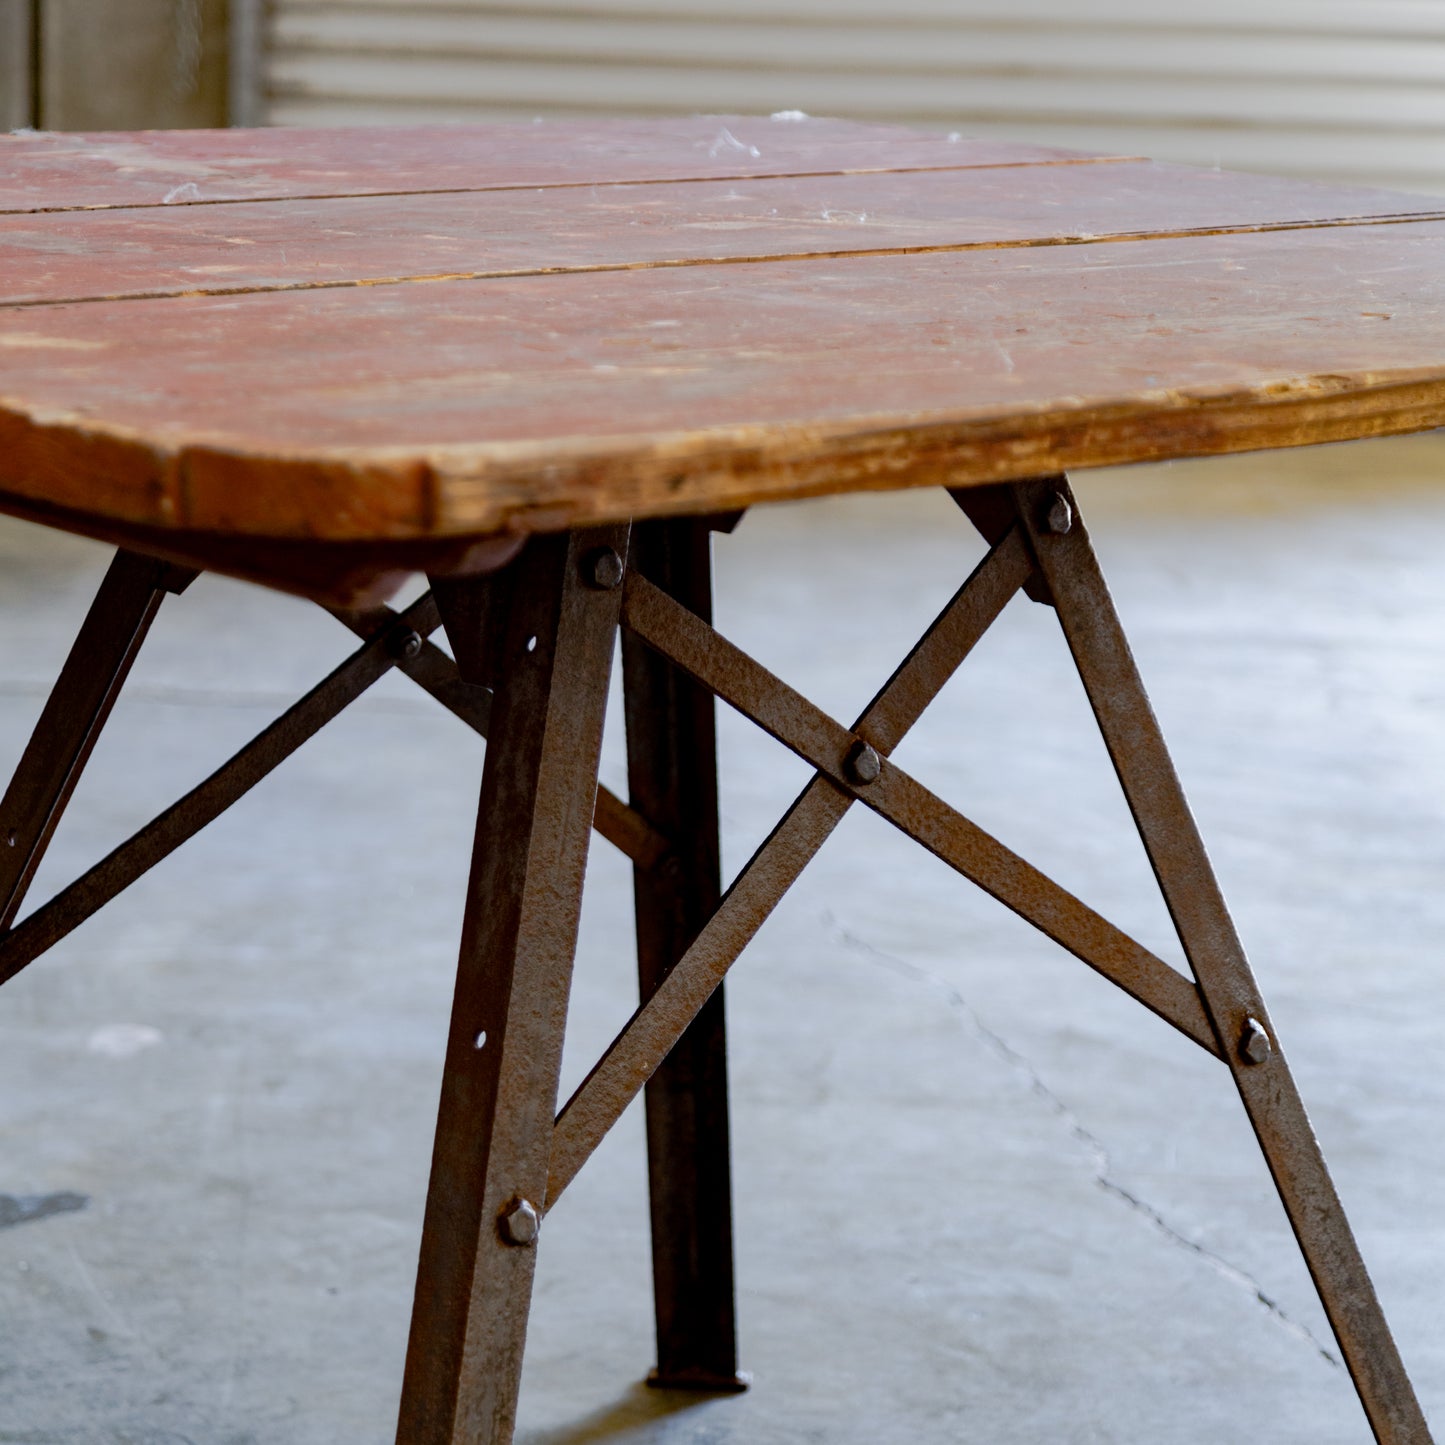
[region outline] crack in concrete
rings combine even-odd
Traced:
[[[0,1193],[0,1229],[6,1228],[58,1214],[83,1210],[89,1203],[88,1196],[68,1191],[41,1195],[18,1196]]]
[[[1070,1106],[1048,1084],[1029,1059],[985,1023],[971,1003],[953,983],[923,967],[883,951],[843,926],[830,914],[824,914],[824,922],[844,946],[899,975],[929,985],[943,993],[950,1005],[965,1015],[974,1033],[997,1057],[1026,1079],[1032,1092],[1062,1121],[1072,1138],[1093,1158],[1096,1185],[1121,1202],[1174,1245],[1199,1258],[1231,1283],[1247,1291],[1281,1328],[1310,1347],[1334,1369],[1344,1370],[1343,1361],[1304,1324],[1292,1317],[1245,1269],[1195,1241],[1170,1224],[1160,1210],[1113,1179],[1111,1157],[1103,1141],[1085,1126]]]

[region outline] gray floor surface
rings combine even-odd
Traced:
[[[729,980],[742,1356],[755,1385],[735,1400],[661,1396],[637,1384],[652,1359],[642,1138],[634,1108],[546,1224],[522,1407],[521,1445],[1199,1442],[1266,1436],[1277,1445],[1362,1445],[1370,1437],[1228,1079],[1216,1063],[862,810],[855,808]],[[0,996],[0,1441],[37,1445],[379,1445],[392,1437],[481,750],[461,726],[398,678],[386,680],[231,812],[15,981]],[[1435,437],[1085,476],[1077,487],[1176,758],[1426,1411],[1445,1423],[1445,747],[1444,441]],[[1050,610],[1017,600],[898,754],[903,766],[1167,957],[1180,957]],[[839,717],[853,716],[982,551],[941,493],[758,509],[717,546],[721,628]],[[164,610],[33,891],[43,899],[213,767],[350,650],[349,637],[317,608],[207,577]],[[0,758],[17,757],[107,558],[98,545],[0,523]],[[601,842],[592,853],[564,1088],[578,1080],[633,1006],[629,868]],[[726,867],[739,867],[808,775],[772,741],[725,713],[721,739]],[[621,729],[613,709],[603,777],[623,788]]]

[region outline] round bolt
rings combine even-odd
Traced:
[[[541,1220],[536,1208],[527,1200],[519,1199],[508,1208],[501,1218],[501,1231],[507,1242],[519,1246],[529,1246],[535,1243],[539,1233]]]
[[[584,561],[583,574],[586,584],[593,589],[605,591],[614,590],[622,583],[624,572],[622,560],[616,551],[608,546],[589,553]]]
[[[881,759],[876,750],[870,745],[860,740],[850,750],[845,761],[845,773],[855,784],[866,786],[876,781],[881,772]]]
[[[407,628],[395,634],[390,642],[391,653],[397,660],[412,661],[421,653],[424,639],[415,631]]]
[[[1262,1064],[1270,1058],[1272,1053],[1272,1042],[1264,1026],[1252,1017],[1247,1020],[1239,1046],[1241,1056],[1251,1064]]]
[[[1068,497],[1061,492],[1055,494],[1045,516],[1044,525],[1046,531],[1055,535],[1065,535],[1073,528],[1073,509]]]

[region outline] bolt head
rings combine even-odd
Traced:
[[[1074,519],[1072,506],[1068,497],[1062,491],[1054,494],[1046,512],[1044,520],[1044,529],[1051,534],[1064,535],[1071,531]]]
[[[1240,1054],[1249,1063],[1258,1065],[1267,1061],[1271,1056],[1273,1049],[1269,1034],[1258,1020],[1251,1018],[1247,1020],[1240,1042]]]
[[[531,1246],[536,1242],[540,1229],[541,1218],[534,1205],[525,1199],[518,1199],[503,1214],[500,1222],[503,1238],[509,1243],[519,1246]]]
[[[866,786],[877,780],[881,773],[881,759],[876,750],[870,745],[860,740],[850,750],[845,761],[845,773],[855,784]]]
[[[591,588],[604,591],[615,590],[623,582],[624,568],[620,556],[613,548],[606,547],[592,551],[584,561],[583,572],[584,581]]]
[[[399,660],[410,661],[419,656],[423,646],[423,639],[416,631],[408,629],[397,633],[391,641],[391,651],[393,656]]]

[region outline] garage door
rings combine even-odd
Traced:
[[[1206,164],[1282,171],[1445,191],[1445,4],[1440,0],[1236,0],[1182,5],[1178,0],[695,0],[448,0],[270,0],[264,30],[260,117],[282,124],[366,123],[568,114],[802,110],[816,114],[905,121],[970,133],[1059,142]]]

